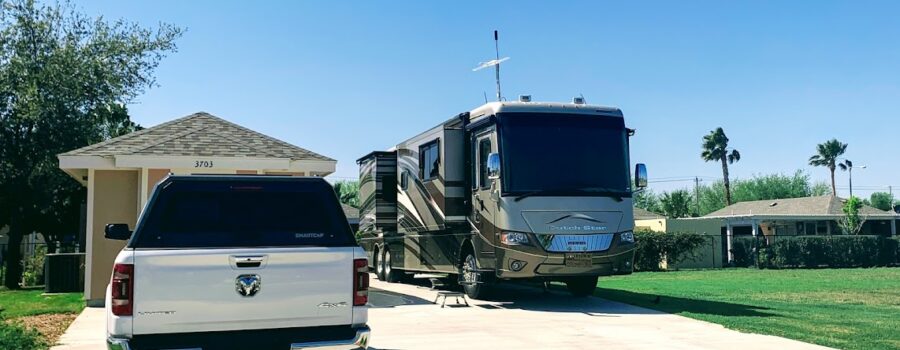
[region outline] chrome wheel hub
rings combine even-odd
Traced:
[[[475,257],[471,255],[468,255],[464,263],[463,267],[463,271],[464,281],[468,283],[472,283],[477,282],[477,267]]]

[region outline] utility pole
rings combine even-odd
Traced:
[[[699,189],[699,181],[700,181],[699,177],[695,176],[694,183],[695,181],[695,193],[696,215],[699,216],[700,210]]]

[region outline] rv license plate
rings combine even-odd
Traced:
[[[588,268],[592,266],[592,255],[588,253],[567,253],[565,256],[565,266],[568,267],[588,267]]]

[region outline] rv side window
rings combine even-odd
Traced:
[[[439,144],[438,139],[420,147],[419,152],[419,167],[420,173],[419,175],[422,180],[430,180],[438,177],[440,160],[439,153]]]
[[[488,157],[491,152],[491,143],[489,138],[486,138],[479,141],[478,148],[479,155],[478,153],[479,188],[486,188],[490,185],[488,177],[488,173],[487,164]]]

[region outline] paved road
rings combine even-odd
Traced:
[[[762,349],[827,349],[818,346],[777,337],[742,333],[725,329],[718,325],[595,298],[573,298],[563,292],[544,293],[538,288],[515,286],[504,286],[497,291],[493,301],[469,301],[470,306],[455,305],[452,299],[444,309],[432,303],[437,292],[421,286],[402,284],[387,284],[373,279],[370,297],[369,324],[373,330],[371,344],[374,349],[489,349],[493,350],[514,349]],[[52,350],[105,350],[104,337],[105,318],[103,308],[86,308]]]
[[[372,278],[371,305],[369,317],[372,332],[371,345],[378,349],[583,349],[591,348],[626,349],[824,349],[827,348],[778,337],[743,333],[726,329],[722,326],[597,298],[573,298],[563,291],[544,293],[541,289],[523,286],[500,286],[490,301],[469,301],[470,306],[455,306],[452,298],[445,309],[431,303],[437,293],[422,286],[383,283]]]

